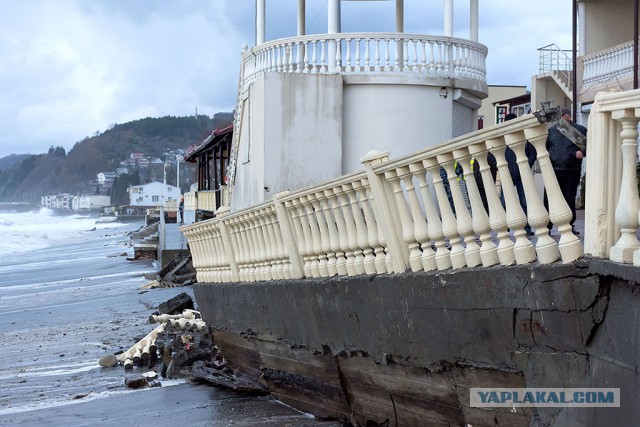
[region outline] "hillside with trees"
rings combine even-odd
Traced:
[[[67,193],[75,194],[87,191],[87,183],[96,179],[96,175],[101,172],[115,171],[132,153],[143,153],[146,158],[159,158],[164,160],[166,153],[179,149],[185,150],[191,145],[201,143],[214,129],[228,126],[233,120],[233,113],[218,113],[212,118],[204,115],[181,117],[146,118],[126,123],[113,125],[105,132],[79,141],[67,154],[63,147],[51,147],[47,153],[34,155],[13,155],[0,159],[0,187],[0,202],[20,201],[38,203],[41,196],[46,194]],[[133,170],[126,174],[119,176],[114,182],[114,187],[126,189],[130,185],[140,184],[142,179],[137,171]],[[172,170],[167,169],[167,177],[175,176],[175,165]],[[113,203],[123,203],[127,201],[114,199]],[[181,180],[183,175],[181,164]]]

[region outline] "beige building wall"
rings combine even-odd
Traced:
[[[632,0],[601,0],[599,1],[585,1],[585,16],[586,20],[585,27],[587,28],[585,40],[584,50],[587,55],[633,40],[633,14],[634,6]]]
[[[496,112],[493,103],[496,102],[526,94],[527,90],[526,86],[510,86],[488,85],[488,97],[482,100],[482,105],[478,112],[478,117],[483,116],[484,125],[485,127],[490,126],[496,123]]]

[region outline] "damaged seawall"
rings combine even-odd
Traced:
[[[318,416],[336,418],[363,426],[369,420],[379,423],[389,420],[391,425],[621,425],[640,419],[640,321],[640,269],[598,260],[581,260],[572,264],[517,266],[394,275],[342,277],[233,284],[196,284],[195,295],[200,309],[230,367],[238,374],[250,377],[286,403]],[[473,408],[469,406],[469,387],[597,387],[620,388],[621,408],[615,408]]]

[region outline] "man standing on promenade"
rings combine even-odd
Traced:
[[[576,218],[575,200],[578,186],[580,182],[581,174],[582,160],[586,154],[555,126],[549,129],[546,145],[554,171],[564,198],[572,212],[572,218],[570,223],[574,234],[579,234],[574,225]],[[564,107],[561,111],[561,118],[567,122],[586,137],[587,131],[586,127],[576,124],[571,121],[571,110]],[[545,206],[548,210],[547,196],[545,191]],[[551,229],[552,225],[550,222],[548,228]]]

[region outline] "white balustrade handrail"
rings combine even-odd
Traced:
[[[582,244],[571,231],[571,212],[562,195],[546,149],[547,125],[541,124],[531,114],[523,117],[462,136],[391,161],[386,153],[371,153],[363,160],[364,171],[339,177],[334,180],[293,192],[280,193],[271,200],[234,213],[218,212],[217,218],[181,227],[188,239],[199,281],[213,282],[266,280],[341,275],[392,273],[513,264],[571,262],[583,254]],[[623,262],[640,262],[640,245],[635,238],[640,207],[635,176],[636,126],[640,112],[640,91],[598,95],[589,125],[589,149],[586,212],[585,243],[591,255],[607,258],[611,247],[611,258]],[[536,188],[524,151],[527,141],[535,146],[549,203],[547,209]],[[505,159],[507,146],[515,152],[528,204],[526,215],[521,207]],[[487,159],[489,153],[495,157],[501,178],[504,205],[495,190]],[[535,229],[536,239],[528,239],[524,231],[527,222]],[[551,220],[560,236],[553,238],[546,227]],[[472,162],[480,165],[481,181],[476,182]],[[455,162],[462,166],[464,176],[456,177]],[[603,243],[602,236],[610,229],[623,231],[613,232]],[[618,134],[621,142],[613,143],[606,138]],[[610,224],[601,224],[603,216],[613,218]],[[623,167],[619,166],[620,148],[623,153]],[[486,193],[486,206],[481,197],[481,187]],[[619,195],[620,200],[616,206],[610,199]],[[621,170],[617,177],[611,171]]]
[[[486,63],[487,49],[484,45],[464,39],[449,37],[399,33],[337,33],[300,36],[270,41],[243,52],[242,65],[244,72],[243,86],[245,90],[260,74],[270,71],[286,73],[330,73],[353,74],[389,73],[404,73],[423,74],[451,78],[466,78],[486,82]]]
[[[604,82],[633,72],[633,42],[631,41],[582,57],[581,59],[583,63],[583,85]]]

